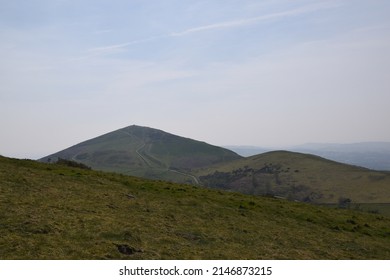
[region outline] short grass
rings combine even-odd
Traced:
[[[106,134],[75,145],[57,153],[48,156],[41,159],[42,162],[56,161],[58,157],[77,161],[87,165],[96,170],[115,172],[123,174],[152,179],[167,180],[182,183],[186,183],[195,181],[189,176],[185,176],[170,171],[171,169],[178,170],[182,172],[191,173],[191,169],[207,166],[211,164],[233,160],[241,158],[240,156],[229,150],[202,142],[178,136],[159,130],[146,127],[142,127],[133,125]]]
[[[293,202],[278,199],[252,196],[160,181],[153,181],[111,173],[107,173],[0,157],[0,259],[390,259],[390,219],[383,215],[336,209]]]
[[[390,203],[353,203],[349,205],[348,204],[348,208],[357,211],[379,214],[383,215],[388,216],[390,217]],[[336,208],[340,207],[339,204],[324,204],[324,206],[333,207],[331,208]]]

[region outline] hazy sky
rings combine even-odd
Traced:
[[[335,142],[390,141],[390,0],[336,0],[332,1],[282,0],[41,0],[0,0],[0,154],[13,157],[38,158],[110,131],[134,124],[157,128],[176,134],[218,145],[242,145],[275,146],[292,145],[310,142]]]

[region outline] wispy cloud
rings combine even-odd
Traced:
[[[205,31],[219,29],[232,28],[251,25],[259,23],[264,21],[271,20],[275,20],[287,17],[296,16],[307,13],[314,12],[320,10],[333,8],[338,7],[342,4],[338,4],[329,2],[323,2],[325,3],[314,4],[308,5],[300,8],[274,13],[259,16],[255,17],[222,22],[218,23],[190,28],[186,30],[179,32],[174,32],[169,35],[172,36],[183,36],[188,35],[192,33]]]
[[[234,28],[252,25],[271,20],[279,20],[287,17],[291,17],[327,9],[336,8],[342,5],[341,3],[330,2],[326,1],[326,2],[311,4],[298,8],[285,11],[261,15],[256,17],[247,18],[221,22],[208,25],[193,27],[182,31],[166,34],[148,37],[123,43],[93,48],[89,49],[87,52],[93,56],[108,54],[123,51],[130,46],[153,41],[159,39],[173,37],[178,37],[190,35],[190,34],[200,32],[221,29]]]
[[[119,44],[116,44],[107,46],[92,48],[88,50],[88,52],[93,53],[101,54],[106,53],[111,53],[115,51],[120,51],[124,49],[129,46],[138,44],[148,42],[165,37],[167,37],[167,35],[160,35],[158,36],[153,36],[146,38],[131,41]]]

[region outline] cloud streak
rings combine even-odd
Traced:
[[[208,25],[194,27],[181,31],[163,35],[153,36],[137,40],[135,40],[123,43],[100,47],[92,48],[88,50],[89,53],[93,53],[96,55],[116,52],[125,50],[125,48],[134,45],[153,41],[164,38],[177,37],[181,37],[196,33],[215,30],[222,29],[237,28],[257,24],[265,21],[278,20],[289,17],[297,16],[326,9],[330,9],[340,7],[342,3],[326,2],[321,3],[311,4],[302,7],[281,12],[272,13],[254,17],[221,22]]]
[[[88,50],[89,53],[102,54],[106,53],[110,53],[122,50],[129,46],[148,42],[166,37],[169,37],[166,35],[161,35],[157,36],[153,36],[146,38],[141,39],[127,42],[124,43],[111,45],[107,46],[92,48]]]
[[[246,26],[256,24],[264,21],[281,19],[287,17],[296,16],[325,9],[335,8],[340,6],[340,4],[331,3],[325,2],[326,3],[314,4],[299,8],[286,11],[280,12],[249,18],[223,22],[207,25],[192,28],[179,32],[174,32],[169,35],[173,37],[189,35],[189,34],[199,32],[219,29],[232,28]]]

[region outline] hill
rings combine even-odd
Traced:
[[[390,172],[380,172],[327,160],[314,155],[283,151],[276,151],[262,154],[198,170],[196,174],[205,186],[237,191],[249,194],[260,195],[273,195],[295,200],[316,203],[337,203],[340,198],[349,199],[356,203],[390,203]]]
[[[320,144],[314,143],[291,147],[291,151],[303,152],[313,154],[333,160],[344,163],[356,165],[376,170],[385,170],[390,171],[390,142],[362,142],[364,143],[340,144]]]
[[[198,141],[174,135],[160,130],[132,125],[103,135],[78,144],[40,160],[44,162],[55,162],[59,159],[72,160],[97,170],[108,171],[145,178],[198,185],[240,192],[253,195],[271,195],[293,200],[315,203],[337,204],[340,200],[351,201],[355,203],[390,203],[390,173],[373,171],[355,166],[343,164],[312,155],[285,151],[270,152],[244,158],[229,150]]]
[[[279,148],[280,149],[259,147],[253,146],[225,146],[229,149],[244,157],[254,156],[258,154],[282,149],[294,152],[307,153],[323,157],[324,158],[339,162],[363,167],[375,170],[390,171],[390,142],[361,142],[363,143],[339,144],[315,143],[310,143],[296,146]]]
[[[235,153],[226,149],[210,145],[206,143],[178,136],[159,130],[151,128],[132,125],[103,135],[78,144],[56,153],[43,158],[39,161],[47,162],[51,162],[55,161],[59,158],[76,161],[89,166],[96,170],[111,171],[147,178],[189,183],[198,184],[197,178],[190,174],[193,169],[203,167],[212,164],[220,163],[242,158]]]
[[[241,146],[233,145],[231,146],[224,146],[224,148],[226,148],[244,157],[248,157],[264,153],[276,150],[277,149],[270,148],[266,148],[254,146]]]
[[[390,259],[390,219],[381,215],[327,208],[272,198],[252,196],[198,187],[131,177],[115,173],[105,173],[72,166],[65,161],[61,164],[46,164],[33,161],[12,159],[0,157],[0,259]]]

